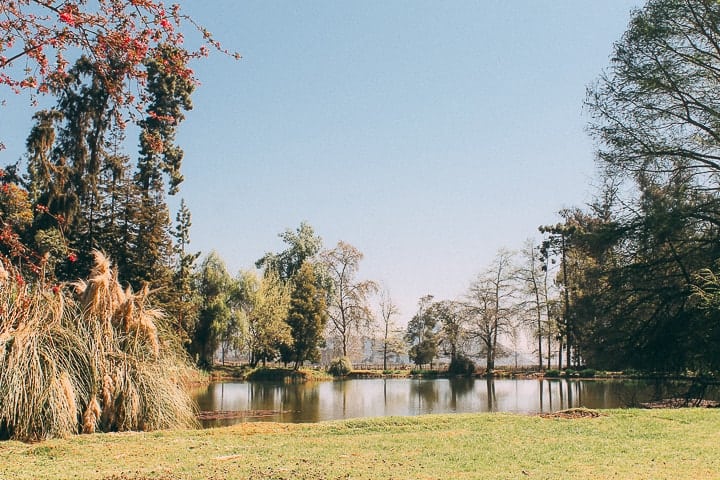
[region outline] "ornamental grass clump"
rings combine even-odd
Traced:
[[[121,287],[107,259],[99,252],[94,252],[95,264],[87,281],[76,282],[74,296],[59,288],[50,290],[9,280],[0,282],[0,431],[0,437],[31,441],[80,433],[177,428],[196,426],[193,403],[183,388],[182,379],[186,366],[170,335],[162,334],[162,314],[148,305],[148,288],[137,293]]]

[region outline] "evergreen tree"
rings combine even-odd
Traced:
[[[140,155],[135,180],[140,196],[140,207],[138,219],[138,234],[134,254],[133,270],[129,279],[132,284],[139,284],[153,280],[156,284],[167,285],[172,283],[172,265],[170,261],[173,251],[170,233],[170,216],[166,201],[166,193],[175,195],[182,180],[180,171],[183,155],[182,150],[174,144],[176,128],[184,118],[182,111],[192,109],[190,97],[194,87],[190,79],[177,75],[177,70],[184,66],[176,64],[185,60],[174,47],[165,46],[160,50],[165,54],[160,58],[154,58],[145,62],[148,74],[146,87],[150,101],[146,111],[147,117],[138,123],[142,129],[140,137]]]
[[[322,335],[328,318],[327,309],[324,292],[317,287],[317,280],[312,263],[304,262],[294,277],[289,313],[287,322],[290,327],[293,344],[289,349],[290,357],[285,359],[294,362],[296,370],[306,361],[317,361],[320,355],[319,348],[323,341]]]
[[[189,347],[197,319],[199,306],[201,299],[194,287],[195,264],[200,254],[199,252],[191,253],[187,251],[190,240],[191,214],[183,198],[176,216],[176,227],[173,232],[175,239],[175,255],[176,263],[173,278],[173,288],[168,295],[167,308],[175,317],[175,329],[182,342]]]

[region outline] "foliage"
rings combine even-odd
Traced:
[[[352,363],[348,357],[340,357],[332,360],[328,368],[328,373],[334,376],[345,376],[349,374],[352,370]]]
[[[276,272],[272,271],[259,278],[254,272],[242,272],[239,281],[239,293],[241,308],[246,318],[248,333],[247,343],[250,354],[250,362],[253,367],[260,362],[272,361],[279,357],[281,345],[292,345],[292,339],[289,325],[286,323],[290,302],[290,295],[288,286],[281,282]]]
[[[557,369],[549,369],[544,372],[544,377],[551,378],[559,378],[561,373],[561,371]]]
[[[473,361],[463,355],[452,358],[448,369],[448,373],[452,375],[474,375],[476,367]]]
[[[0,432],[14,439],[35,440],[66,436],[79,432],[139,430],[185,427],[195,424],[192,403],[182,387],[183,363],[173,347],[173,340],[163,329],[161,312],[147,307],[148,291],[133,292],[120,286],[108,260],[95,251],[95,264],[88,280],[76,282],[77,299],[69,295],[62,287],[31,286],[5,276],[0,283],[0,300],[4,314],[0,322]]]
[[[206,56],[210,47],[225,52],[209,31],[183,13],[179,5],[166,6],[164,2],[155,0],[98,0],[92,3],[81,0],[68,0],[60,4],[45,1],[17,0],[2,3],[0,26],[0,70],[0,85],[5,85],[15,92],[26,90],[42,94],[48,92],[58,83],[66,79],[71,61],[65,56],[79,54],[92,58],[98,76],[102,78],[111,101],[110,110],[116,112],[124,105],[139,111],[145,106],[146,96],[137,94],[148,81],[147,61],[156,62],[168,60],[165,45],[175,45],[168,63],[173,69],[173,74],[193,81],[193,71],[186,67],[188,59]],[[201,39],[196,49],[184,48],[184,25],[194,26]]]
[[[631,368],[681,373],[685,371],[717,371],[720,367],[717,345],[716,313],[701,306],[694,294],[705,270],[715,269],[720,259],[718,236],[720,221],[720,186],[718,182],[720,139],[717,134],[718,112],[719,61],[716,48],[720,39],[720,5],[716,2],[689,2],[682,0],[649,0],[645,7],[635,12],[622,39],[617,42],[609,69],[588,92],[587,104],[592,115],[590,129],[599,144],[599,161],[605,177],[601,197],[591,208],[591,214],[572,218],[579,227],[573,235],[572,251],[579,269],[573,279],[569,271],[567,288],[572,288],[570,301],[565,308],[576,327],[574,340],[585,363],[613,370]]]
[[[413,317],[408,324],[405,337],[406,341],[410,346],[408,353],[410,360],[419,366],[431,363],[433,359],[437,356],[438,334],[439,330],[436,317],[430,314],[429,310],[432,304],[433,297],[429,295],[421,298],[419,302],[418,311]]]
[[[317,287],[317,280],[312,263],[306,262],[300,268],[294,278],[287,323],[290,327],[293,344],[288,346],[288,360],[294,362],[296,370],[306,361],[317,361],[319,357],[319,348],[322,341],[322,335],[328,318],[325,296]]]
[[[292,279],[306,261],[312,261],[322,248],[322,238],[315,234],[313,228],[307,222],[302,222],[295,232],[289,229],[278,235],[289,248],[279,253],[274,253],[268,252],[256,262],[256,268],[264,268],[266,272],[271,271],[276,272],[280,279],[286,282]]]
[[[197,323],[192,338],[190,349],[191,354],[195,356],[198,365],[204,368],[209,368],[213,366],[215,353],[221,346],[223,355],[229,349],[237,346],[243,338],[244,324],[237,308],[235,292],[236,286],[234,281],[227,271],[224,263],[216,252],[211,252],[202,263],[198,277],[197,289],[202,301],[199,310]]]
[[[581,378],[591,378],[595,377],[596,373],[596,370],[592,369],[584,369],[579,372],[580,379]]]
[[[451,361],[464,355],[469,338],[467,310],[462,303],[455,301],[439,301],[432,304],[428,309],[427,314],[433,316],[439,324],[441,328],[439,336],[439,344],[443,349],[443,353],[450,356]]]

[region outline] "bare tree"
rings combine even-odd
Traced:
[[[397,327],[394,321],[394,317],[400,313],[399,308],[393,301],[388,290],[384,288],[381,293],[379,302],[380,312],[381,327],[384,333],[383,334],[382,352],[383,356],[383,369],[387,371],[387,362],[389,354],[393,354],[397,355],[401,352],[403,343],[401,339],[397,337]]]
[[[492,265],[471,284],[467,297],[466,308],[470,318],[470,335],[479,341],[481,349],[485,354],[486,360],[487,373],[490,374],[494,371],[496,355],[498,351],[500,336],[509,332],[512,320],[517,310],[515,301],[516,291],[515,272],[513,264],[513,254],[506,250],[499,250]]]
[[[525,304],[533,326],[534,331],[534,335],[537,340],[538,369],[542,370],[543,364],[543,339],[544,331],[543,326],[544,322],[543,318],[547,313],[545,295],[547,291],[546,281],[547,277],[541,257],[541,253],[532,240],[533,239],[527,239],[522,250],[523,263],[519,270],[519,276],[525,287],[525,293],[528,298]]]
[[[321,258],[332,283],[332,288],[329,296],[328,307],[330,319],[329,326],[331,333],[337,336],[341,341],[343,357],[348,355],[348,346],[353,334],[359,333],[363,328],[367,328],[372,321],[373,315],[368,302],[369,297],[376,292],[378,288],[375,282],[367,280],[359,282],[355,279],[363,254],[350,244],[340,241],[334,249],[325,251],[321,254]]]

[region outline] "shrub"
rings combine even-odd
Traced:
[[[565,371],[565,377],[568,378],[572,377],[576,377],[578,376],[578,372],[576,370],[569,368],[568,367]]]
[[[159,331],[163,329],[161,312],[147,307],[148,289],[135,294],[129,289],[123,290],[110,268],[110,263],[100,252],[95,252],[95,264],[87,282],[82,281],[75,283],[77,298],[60,288],[0,279],[0,308],[4,313],[0,318],[0,436],[29,441],[68,436],[80,432],[164,429],[196,425],[193,403],[181,384],[189,368],[174,348],[172,337],[165,333],[161,346]]]
[[[560,370],[556,369],[550,369],[545,371],[544,376],[550,378],[559,378],[561,373]]]
[[[345,376],[349,374],[352,370],[352,363],[348,357],[341,357],[332,360],[329,366],[328,371],[331,375],[336,376]]]
[[[584,369],[579,372],[579,376],[582,378],[591,378],[595,377],[596,373],[596,370],[588,368]]]
[[[452,359],[448,369],[448,373],[452,375],[473,375],[475,371],[475,364],[468,358],[464,356],[458,356]]]

